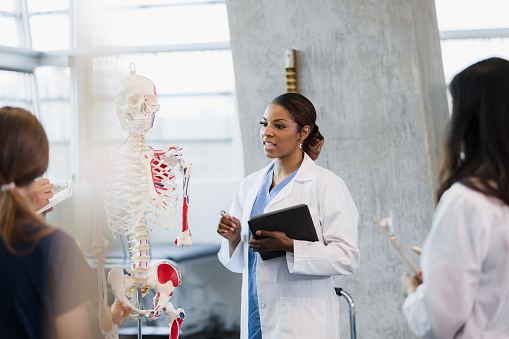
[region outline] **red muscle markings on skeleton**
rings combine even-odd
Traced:
[[[155,224],[172,232],[178,197],[176,176],[174,169],[178,164],[183,182],[183,221],[182,230],[175,241],[178,246],[191,246],[192,240],[188,225],[188,185],[193,166],[182,158],[182,148],[172,146],[159,150],[155,150],[145,145],[145,134],[153,125],[156,113],[159,109],[155,86],[150,79],[135,74],[135,70],[131,70],[131,75],[121,80],[116,86],[115,102],[121,127],[129,132],[128,138],[118,151],[111,154],[108,163],[109,169],[105,182],[104,202],[106,209],[107,225],[115,236],[129,236],[131,263],[126,275],[121,267],[113,267],[108,274],[107,279],[115,298],[108,315],[107,306],[106,277],[103,270],[108,244],[96,224],[94,231],[94,254],[97,253],[99,274],[99,287],[101,292],[99,309],[101,329],[106,339],[118,339],[118,327],[125,318],[138,319],[142,317],[158,318],[163,314],[168,318],[171,331],[170,338],[178,338],[181,323],[185,316],[184,310],[175,309],[169,300],[174,291],[182,282],[180,273],[176,267],[165,261],[151,267],[149,251],[150,247],[148,233]],[[141,293],[142,298],[151,288],[157,291],[153,301],[154,309],[144,311],[138,304],[136,293]]]
[[[193,167],[191,163],[185,162],[181,162],[179,169],[184,179],[183,190],[184,194],[183,203],[182,226],[182,230],[180,236],[176,239],[175,243],[179,246],[191,246],[192,242],[191,234],[188,225],[188,209],[189,203],[188,186],[190,177]]]

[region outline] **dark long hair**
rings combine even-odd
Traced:
[[[312,160],[317,160],[324,142],[324,137],[322,136],[316,123],[317,114],[314,106],[307,98],[300,94],[296,93],[285,93],[275,98],[270,104],[276,104],[282,106],[289,114],[293,121],[297,123],[298,127],[298,132],[300,133],[303,127],[307,125],[310,127],[310,133],[307,138],[303,142],[302,147],[304,152],[308,154]]]
[[[450,85],[450,91],[452,98],[452,115],[446,136],[444,156],[439,176],[440,182],[437,191],[437,201],[452,184],[460,182],[469,187],[490,196],[496,197],[509,206],[509,61],[499,58],[489,58],[472,65],[455,76]]]
[[[13,182],[18,187],[27,186],[46,171],[48,164],[49,148],[46,134],[42,126],[34,115],[22,108],[2,107],[0,111],[0,186]],[[15,190],[9,190],[0,193],[0,236],[7,249],[14,254],[23,254],[14,249],[13,243],[29,242],[33,245],[26,252],[33,248],[41,238],[52,232],[52,228],[46,228],[41,232],[36,232],[32,228],[28,234],[20,229],[22,225],[33,221],[32,225],[41,225],[42,221],[35,213],[33,206]]]

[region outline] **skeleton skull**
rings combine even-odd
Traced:
[[[115,85],[115,102],[117,111],[117,115],[122,129],[127,130],[134,135],[139,135],[144,134],[152,127],[156,112],[159,110],[159,106],[154,83],[149,79],[143,76],[135,75],[135,71],[131,71],[131,75],[123,79]]]

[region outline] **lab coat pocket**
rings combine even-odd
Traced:
[[[326,316],[326,304],[325,300],[306,298],[298,298],[282,297],[280,300],[280,330],[279,339],[294,339],[325,338]]]

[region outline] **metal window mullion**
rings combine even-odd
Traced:
[[[28,49],[32,49],[33,47],[31,34],[30,21],[30,15],[28,9],[27,0],[19,0],[20,7],[22,20],[23,30],[25,42],[25,46],[24,47]]]
[[[86,171],[85,164],[87,160],[89,132],[92,121],[92,114],[86,114],[92,112],[93,106],[90,89],[92,88],[93,77],[91,76],[93,68],[92,63],[92,56],[78,53],[74,54],[68,51],[65,56],[68,60],[68,65],[70,69],[71,90],[70,103],[71,104],[73,137],[71,139],[71,170],[73,181],[85,181],[86,175]],[[71,46],[73,50],[78,49],[90,49],[92,42],[91,26],[87,23],[91,18],[90,1],[76,1],[72,1],[69,13],[69,20],[72,26],[71,36],[72,42]]]
[[[92,119],[92,114],[86,114],[92,111],[93,104],[91,101],[91,95],[89,89],[93,80],[91,76],[92,66],[91,58],[83,56],[81,57],[69,57],[69,65],[71,72],[71,81],[72,87],[70,101],[72,114],[72,124],[73,136],[71,139],[71,174],[74,182],[85,181],[86,175],[86,171],[85,164],[87,160],[87,154],[89,151],[87,145],[87,141],[90,137],[89,132]]]
[[[115,10],[119,9],[128,10],[135,9],[133,10],[142,9],[149,9],[160,8],[177,7],[198,6],[221,5],[225,4],[225,0],[211,0],[207,1],[187,2],[182,1],[182,2],[169,3],[153,4],[132,5],[112,7],[105,10]]]
[[[43,11],[35,12],[31,13],[31,16],[44,15],[52,15],[63,14],[67,14],[68,12],[68,10],[52,10],[50,11]]]
[[[24,39],[23,18],[21,12],[21,7],[20,0],[18,0],[18,1],[15,6],[14,12],[12,13],[2,12],[2,16],[9,17],[13,18],[15,21],[15,27],[16,27],[19,39]],[[19,43],[19,47],[23,47],[24,49],[24,42],[26,41],[21,41],[23,42]]]
[[[15,12],[9,12],[1,10],[0,11],[0,17],[15,17],[19,15]]]
[[[68,13],[69,21],[69,28],[70,32],[69,37],[69,45],[70,49],[75,49],[76,47],[76,39],[77,41],[76,34],[76,22],[77,22],[75,14],[75,1],[73,0],[69,0],[69,9]]]
[[[30,82],[29,86],[31,90],[32,103],[32,107],[34,115],[40,120],[38,121],[42,121],[42,117],[41,113],[40,104],[38,93],[38,91],[35,74],[32,72],[28,74],[30,79],[29,82]]]
[[[443,30],[439,32],[441,40],[478,39],[503,38],[509,37],[509,28],[502,28],[498,29],[486,29],[464,30]]]

